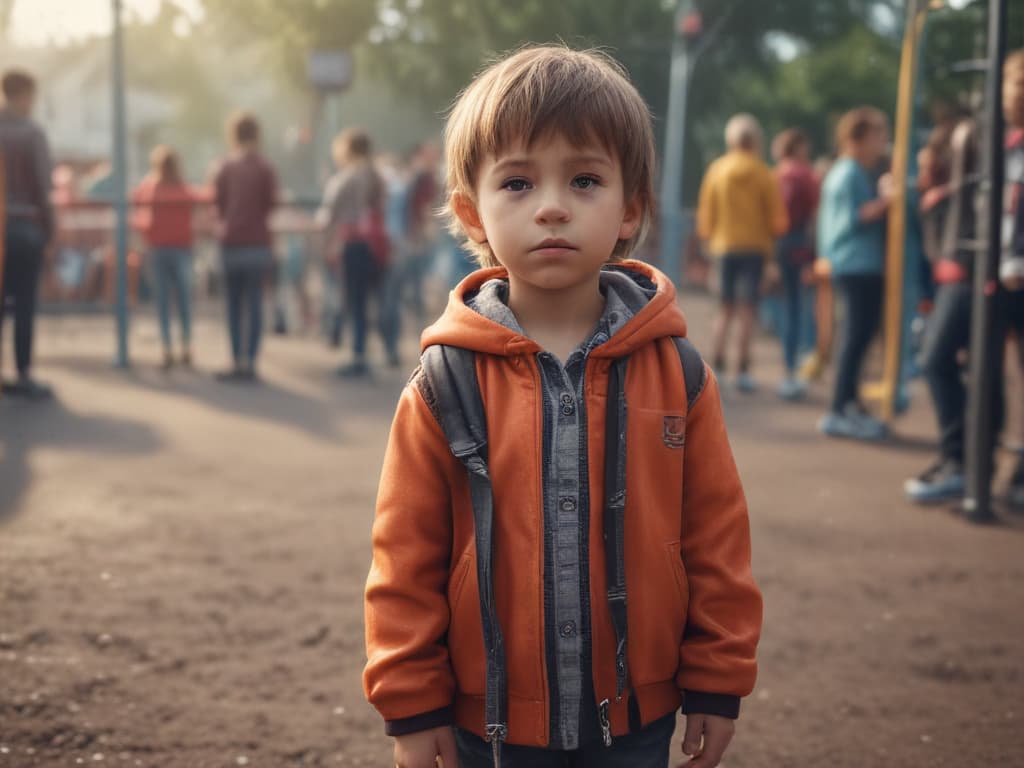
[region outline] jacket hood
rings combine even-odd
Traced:
[[[466,277],[450,294],[447,307],[441,318],[422,333],[421,348],[442,344],[470,349],[475,352],[504,356],[539,353],[543,350],[535,341],[478,312],[467,303],[490,280],[508,278],[505,268],[480,269]],[[591,356],[605,358],[619,358],[658,338],[686,335],[687,327],[683,314],[676,304],[676,292],[672,283],[663,273],[643,262],[628,260],[606,267],[606,271],[618,273],[635,283],[638,290],[650,294],[649,300],[625,325],[606,342],[592,350]]]

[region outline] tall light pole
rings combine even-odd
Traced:
[[[985,126],[982,194],[986,202],[984,225],[986,249],[976,255],[974,270],[974,295],[971,322],[966,451],[966,485],[963,510],[968,519],[982,523],[995,519],[991,506],[991,481],[993,473],[992,447],[995,428],[992,395],[997,376],[1001,376],[1002,354],[996,316],[999,297],[999,265],[1002,249],[1002,225],[1005,172],[1005,123],[1002,109],[1003,61],[1006,49],[1007,0],[990,0],[988,7],[988,67],[985,95]]]
[[[681,285],[682,279],[681,249],[683,241],[682,222],[682,194],[681,185],[683,176],[686,111],[689,82],[690,58],[684,29],[688,19],[700,20],[695,14],[693,0],[678,0],[674,21],[668,104],[661,175],[661,189],[659,202],[660,224],[660,267],[671,279]]]
[[[116,244],[116,307],[117,347],[116,366],[121,367],[129,366],[128,351],[127,266],[127,217],[125,135],[124,63],[122,21],[122,0],[112,0],[112,93],[113,115],[113,167]]]

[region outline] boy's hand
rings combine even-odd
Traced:
[[[686,717],[686,729],[682,749],[683,753],[693,759],[684,764],[688,768],[714,768],[718,766],[735,732],[735,720],[714,715],[692,714]]]
[[[441,768],[458,768],[458,762],[454,731],[449,725],[433,729],[395,737],[394,759],[396,768],[436,768],[439,756]]]

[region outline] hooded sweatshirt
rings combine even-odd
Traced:
[[[775,239],[786,233],[789,227],[788,217],[777,180],[766,164],[754,152],[733,150],[713,162],[706,172],[701,186],[697,215],[697,229],[699,237],[709,243],[711,253],[716,256],[731,254],[759,254],[769,258],[773,256]]]
[[[727,712],[752,690],[756,674],[755,651],[761,624],[761,598],[752,577],[746,503],[724,429],[716,382],[708,369],[706,386],[690,411],[674,336],[685,336],[686,326],[670,282],[650,266],[630,261],[601,276],[607,307],[595,333],[563,365],[522,334],[503,301],[504,270],[478,270],[455,289],[443,318],[423,334],[423,345],[444,344],[473,349],[487,421],[489,466],[494,495],[495,533],[494,585],[499,621],[505,630],[510,744],[568,749],[595,728],[596,702],[608,700],[611,731],[615,737],[647,725],[681,706],[685,690],[687,711]],[[453,723],[484,735],[485,656],[475,561],[473,511],[464,467],[451,453],[431,407],[434,402],[417,372],[402,393],[382,470],[373,535],[373,561],[366,589],[366,696],[384,717],[392,736]],[[604,499],[605,407],[610,365],[628,355],[627,378],[625,555],[627,592],[629,685],[616,701],[615,636],[608,605],[602,521],[599,503],[591,515],[589,499]]]

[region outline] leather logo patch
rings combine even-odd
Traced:
[[[682,448],[685,444],[686,416],[665,416],[663,420],[663,441],[666,446],[671,449]]]

